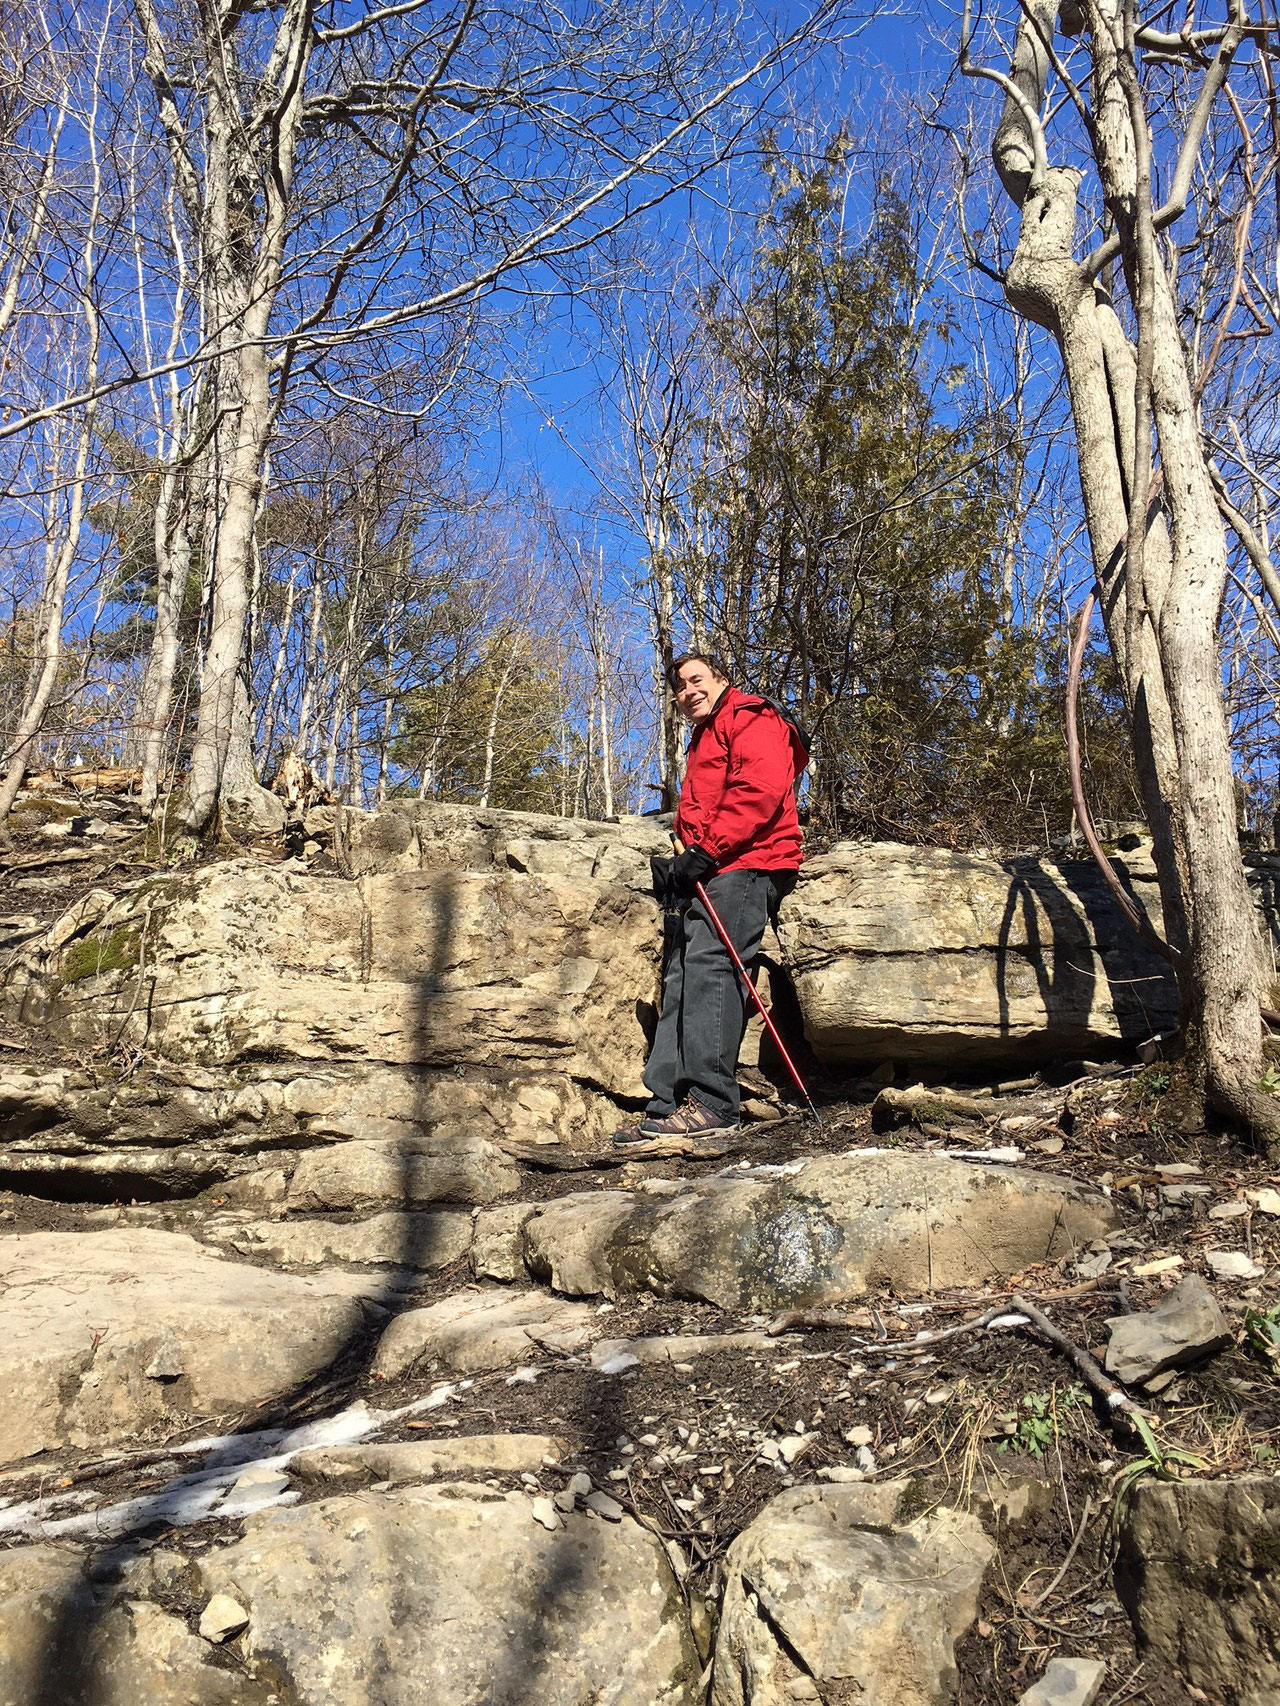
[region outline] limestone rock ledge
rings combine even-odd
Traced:
[[[878,1060],[981,1065],[1104,1055],[1173,1027],[1177,1010],[1176,990],[1168,966],[1133,932],[1092,861],[1060,863],[876,843],[844,844],[809,862],[783,915],[780,935],[813,1049],[825,1063],[852,1064]],[[1116,864],[1139,909],[1160,929],[1159,897],[1152,866]]]
[[[401,802],[374,814],[341,811],[338,841],[346,876],[243,858],[148,878],[117,894],[99,887],[80,897],[6,972],[5,1011],[77,1051],[84,1070],[0,1072],[0,1186],[103,1200],[179,1196],[279,1163],[297,1209],[492,1202],[513,1190],[516,1177],[500,1143],[590,1145],[608,1137],[623,1105],[641,1100],[646,1028],[656,1000],[660,933],[647,862],[667,841],[652,819],[599,823]],[[1138,942],[1093,868],[890,845],[845,845],[810,861],[782,915],[780,983],[790,977],[810,1049],[833,1072],[884,1061],[982,1065],[1103,1055],[1171,1027],[1177,1003],[1167,968]],[[1159,923],[1152,870],[1134,863],[1127,879],[1140,905]],[[123,1079],[90,1068],[104,1057],[135,1062]],[[791,991],[780,987],[779,1020],[791,1014]],[[758,1059],[750,1031],[744,1061]]]

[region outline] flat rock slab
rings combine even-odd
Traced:
[[[558,1461],[565,1447],[556,1437],[540,1434],[489,1434],[403,1442],[376,1442],[297,1453],[289,1463],[289,1474],[305,1482],[362,1485],[377,1482],[404,1485],[436,1479],[491,1475],[501,1473],[538,1473],[548,1460]]]
[[[657,948],[653,898],[621,881],[636,860],[632,853],[622,867],[592,860],[593,875],[499,869],[408,869],[363,876],[356,882],[238,859],[159,877],[114,901],[79,940],[47,954],[25,997],[26,1022],[46,1021],[59,1035],[97,1044],[107,1024],[167,1059],[216,1066],[266,1058],[319,1063],[354,1061],[450,1070],[476,1068],[502,1077],[561,1074],[620,1095],[638,1095],[644,1042],[634,1003],[652,995]],[[147,999],[134,999],[144,971]],[[147,920],[145,967],[139,948]]]
[[[352,1275],[293,1276],[222,1258],[187,1236],[141,1228],[121,1228],[87,1233],[39,1233],[0,1240],[0,1439],[0,1463],[66,1445],[97,1447],[135,1436],[147,1427],[238,1409],[291,1389],[326,1367],[362,1330],[361,1281]]]
[[[712,1706],[770,1706],[793,1699],[847,1699],[905,1706],[940,1706],[954,1697],[954,1644],[975,1619],[983,1576],[996,1551],[974,1516],[943,1509],[910,1520],[902,1511],[906,1481],[879,1484],[796,1488],[775,1498],[730,1547],[725,1563],[727,1583],[716,1650]],[[817,1693],[796,1692],[816,1682]]]
[[[286,1207],[301,1212],[364,1209],[410,1210],[432,1203],[484,1204],[513,1192],[520,1182],[518,1168],[486,1139],[474,1139],[446,1146],[431,1138],[404,1136],[367,1141],[351,1140],[305,1154],[293,1172]]]
[[[1199,1276],[1193,1274],[1174,1287],[1154,1309],[1109,1319],[1111,1336],[1106,1355],[1106,1369],[1124,1384],[1141,1384],[1227,1348],[1235,1339],[1231,1323],[1211,1290]]]
[[[383,1212],[359,1221],[334,1221],[317,1218],[287,1222],[272,1220],[251,1222],[219,1232],[219,1241],[242,1253],[262,1256],[286,1266],[363,1265],[388,1266],[403,1270],[429,1271],[448,1265],[466,1254],[471,1243],[472,1221],[469,1212],[409,1213]]]
[[[1077,1058],[1148,1038],[1176,1021],[1176,985],[1168,967],[1124,921],[1115,901],[1092,861],[1052,862],[889,843],[839,845],[804,864],[797,889],[783,908],[780,935],[805,1021],[805,1035],[820,1061],[835,1064],[917,1061],[943,1065]],[[1138,907],[1160,929],[1158,886],[1135,868],[1128,889]]]
[[[1280,1697],[1280,1477],[1253,1475],[1228,1480],[1138,1483],[1122,1522],[1116,1576],[1118,1590],[1136,1628],[1140,1650],[1159,1667],[1179,1672],[1186,1683],[1231,1706],[1273,1706]]]
[[[536,1522],[530,1497],[453,1483],[431,1487],[345,1495],[254,1519],[245,1540],[201,1562],[206,1591],[228,1593],[251,1612],[243,1642],[250,1667],[275,1680],[280,1695],[303,1706],[498,1706],[694,1706],[700,1669],[680,1596],[658,1539],[629,1518],[613,1523],[570,1512],[553,1533]]]
[[[550,1203],[526,1222],[523,1233],[527,1266],[535,1278],[571,1295],[618,1295],[637,1290],[701,1299],[736,1311],[829,1305],[861,1295],[878,1283],[906,1293],[985,1282],[1079,1249],[1113,1229],[1117,1219],[1108,1199],[1063,1177],[1010,1167],[978,1165],[939,1156],[871,1152],[811,1159],[780,1177],[718,1175],[678,1187],[663,1181],[657,1191],[577,1193]]]
[[[583,1348],[596,1315],[591,1306],[571,1303],[539,1291],[487,1291],[465,1290],[425,1308],[409,1310],[395,1317],[382,1336],[372,1365],[374,1374],[392,1379],[426,1365],[453,1372],[470,1373],[521,1362],[543,1349],[564,1352]]]

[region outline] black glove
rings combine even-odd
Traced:
[[[716,872],[716,861],[702,849],[692,845],[674,859],[672,871],[672,881],[678,893],[685,897],[691,897],[699,884],[704,883]]]
[[[675,863],[674,857],[670,856],[653,855],[650,860],[652,877],[652,891],[655,899],[665,913],[675,912],[681,908],[681,897],[676,888],[673,875]]]

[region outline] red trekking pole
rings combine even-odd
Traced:
[[[820,1116],[772,1020],[751,979],[702,883],[697,882],[696,891],[748,992],[810,1113],[818,1125],[822,1124]],[[687,851],[679,837],[673,834],[672,841],[678,854]]]

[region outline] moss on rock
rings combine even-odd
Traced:
[[[59,970],[60,981],[64,986],[117,971],[128,971],[136,968],[139,960],[140,930],[136,924],[128,924],[103,934],[96,931],[69,946],[63,955]]]

